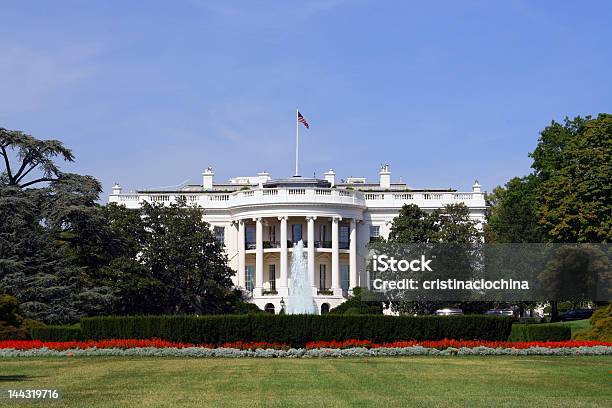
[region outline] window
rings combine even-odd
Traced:
[[[246,235],[245,240],[247,247],[247,249],[253,249],[255,245],[256,241],[256,229],[254,225],[247,225],[246,228]]]
[[[319,289],[322,290],[326,290],[326,265],[324,264],[320,264],[320,268],[319,285]]]
[[[302,224],[292,224],[292,241],[295,243],[301,240],[302,240]]]
[[[325,242],[326,240],[326,225],[320,225],[319,230],[319,239],[321,242]]]
[[[339,248],[342,249],[349,249],[349,227],[344,225],[340,225],[342,226],[339,226]]]
[[[265,312],[273,314],[275,313],[275,308],[273,304],[271,303],[269,303],[265,305],[264,310]]]
[[[246,290],[251,292],[254,288],[255,269],[255,265],[247,265],[246,268],[246,277],[245,282]]]
[[[341,287],[343,290],[348,291],[350,282],[349,279],[349,265],[345,264],[340,264],[341,282]]]
[[[380,226],[372,226],[374,225],[370,226],[370,241],[374,241],[379,239],[378,238],[380,237]]]
[[[269,284],[271,292],[276,290],[276,273],[275,264],[270,264],[269,267]]]
[[[214,229],[214,235],[216,240],[222,245],[224,245],[224,237],[225,227],[219,226],[215,226]]]
[[[276,230],[275,226],[269,226],[268,229],[268,234],[269,240],[271,243],[275,243],[276,241]]]

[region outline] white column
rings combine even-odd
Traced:
[[[237,225],[238,223],[238,286],[242,288],[246,288],[246,263],[245,240],[245,231],[244,220],[238,220]]]
[[[339,267],[339,221],[342,219],[339,217],[333,217],[332,222],[332,279],[331,288],[335,295],[341,294],[340,274]]]
[[[280,296],[288,296],[288,267],[287,256],[288,252],[287,243],[287,216],[282,216],[277,218],[280,220],[280,263],[280,287],[278,292]]]
[[[263,246],[263,221],[261,217],[255,218],[256,224],[256,268],[255,285],[254,296],[261,296],[262,292],[263,284],[263,263],[264,259]]]
[[[315,236],[314,225],[316,217],[310,216],[306,217],[307,221],[307,239],[308,243],[307,254],[308,270],[309,274],[310,282],[313,288],[316,288],[315,279]]]
[[[353,217],[350,222],[350,231],[349,262],[349,289],[351,292],[353,288],[357,286],[357,237],[356,228],[357,222]]]

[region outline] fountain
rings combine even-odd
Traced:
[[[312,314],[316,313],[312,292],[312,287],[309,276],[307,262],[305,258],[303,241],[301,240],[296,244],[294,244],[291,260],[291,266],[290,270],[291,282],[289,289],[288,306],[287,314]]]

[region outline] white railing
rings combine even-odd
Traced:
[[[262,204],[303,203],[354,205],[362,207],[385,208],[400,208],[406,204],[415,204],[422,207],[435,208],[454,203],[464,203],[469,206],[485,207],[484,193],[432,192],[362,192],[355,190],[312,188],[281,187],[272,189],[261,189],[238,191],[231,193],[195,193],[179,195],[167,193],[145,194],[132,194],[110,195],[110,202],[120,202],[130,207],[136,207],[143,201],[161,203],[165,205],[176,202],[180,199],[186,199],[188,204],[200,206],[206,208],[224,208]]]
[[[138,201],[139,197],[138,195],[130,194],[128,195],[120,195],[119,198],[120,201]]]
[[[230,195],[228,194],[218,194],[216,195],[211,195],[207,196],[210,201],[229,201]],[[246,192],[249,193],[253,193],[251,192]]]
[[[365,193],[364,195],[366,200],[380,200],[384,199],[384,194],[374,193]]]
[[[393,199],[396,200],[411,200],[413,199],[413,195],[408,193],[403,193],[397,194],[393,194]]]

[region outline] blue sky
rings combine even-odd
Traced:
[[[77,162],[63,169],[97,176],[107,192],[115,180],[127,189],[170,186],[186,181],[200,182],[202,169],[212,164],[216,180],[268,170],[275,178],[293,175],[296,105],[311,123],[311,129],[302,131],[301,172],[308,177],[334,167],[339,177],[360,176],[376,179],[379,165],[389,162],[395,181],[401,176],[412,188],[469,188],[475,178],[488,190],[512,177],[529,173],[530,160],[526,154],[535,147],[539,131],[554,119],[612,111],[611,2],[531,1],[367,1],[363,0],[267,1],[61,1],[2,1],[0,37],[0,127],[23,130],[40,138],[58,138],[75,151]]]

